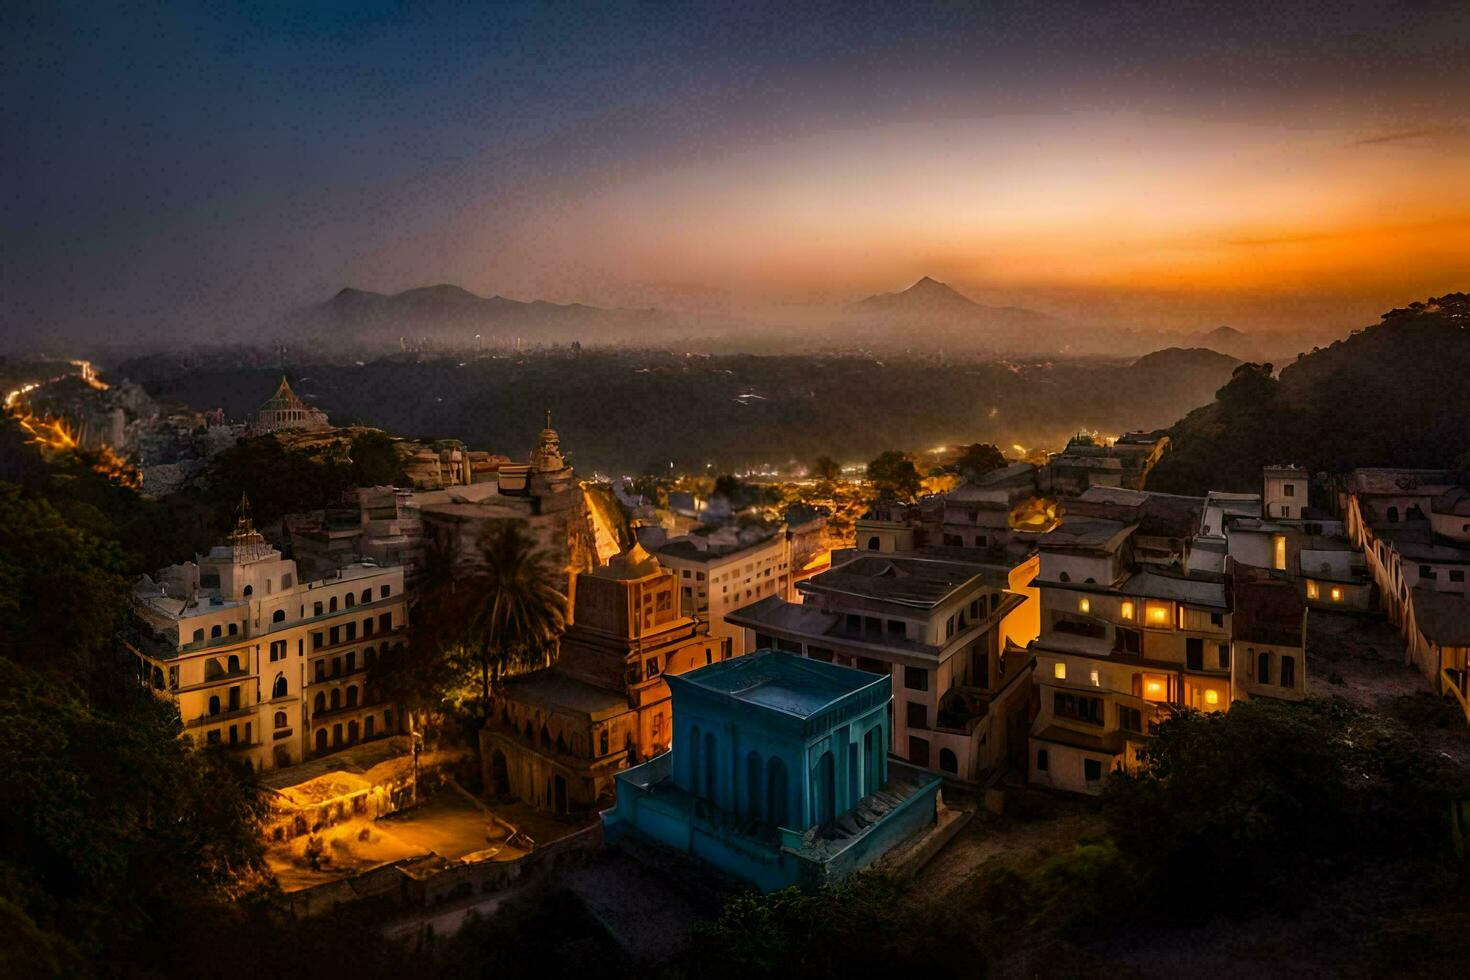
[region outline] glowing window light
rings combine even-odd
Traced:
[[[1284,535],[1274,535],[1274,567],[1278,570],[1286,570],[1286,539]]]
[[[1159,604],[1150,604],[1147,611],[1148,621],[1152,624],[1166,626],[1170,623],[1170,610],[1167,605]]]
[[[1054,678],[1061,680],[1066,680],[1066,663],[1060,661],[1054,664]]]
[[[1319,598],[1319,587],[1316,581],[1308,579],[1306,586],[1307,598],[1315,600]]]
[[[1330,599],[1335,602],[1341,601],[1342,595],[1341,588],[1333,587],[1330,591]]]
[[[1206,690],[1204,696],[1205,702],[1210,705],[1217,705],[1219,701],[1218,691],[1212,690]]]
[[[1085,613],[1090,613],[1090,600],[1085,597],[1079,599],[1078,607],[1080,612]]]
[[[1147,697],[1154,698],[1162,696],[1163,692],[1163,685],[1160,680],[1150,679],[1145,682],[1145,692]]]
[[[1134,603],[1126,600],[1122,602],[1120,612],[1123,619],[1132,621],[1134,617]]]
[[[1093,686],[1100,687],[1100,673],[1098,669],[1095,668],[1090,671],[1090,681]]]

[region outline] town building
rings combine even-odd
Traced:
[[[559,573],[558,588],[571,597],[578,573],[598,566],[619,552],[618,532],[593,504],[591,491],[582,487],[561,454],[559,435],[547,424],[528,463],[497,462],[494,469],[473,468],[470,482],[459,481],[429,488],[370,487],[351,490],[337,507],[287,516],[283,523],[287,539],[305,574],[320,574],[365,559],[402,565],[411,586],[423,572],[430,546],[435,547],[462,571],[473,571],[482,560],[481,539],[487,528],[504,521],[518,522]]]
[[[1405,661],[1418,667],[1439,693],[1456,700],[1470,722],[1470,686],[1467,682],[1467,654],[1470,650],[1470,524],[1470,488],[1460,486],[1455,474],[1446,470],[1374,469],[1356,469],[1345,483],[1344,502],[1348,532],[1365,557],[1381,606],[1405,638]]]
[[[124,638],[146,687],[177,705],[186,734],[204,743],[224,745],[259,769],[283,768],[364,740],[401,731],[404,718],[367,681],[367,671],[379,657],[395,655],[403,650],[407,615],[402,569],[365,562],[345,566],[327,577],[302,582],[295,566],[255,530],[245,504],[229,540],[198,559],[161,570],[157,580],[144,575],[132,592],[136,623]]]
[[[916,766],[935,769],[957,780],[977,781],[1005,762],[1008,751],[1024,752],[1030,655],[1025,645],[1034,635],[1024,623],[1035,600],[1029,584],[1036,573],[1035,557],[1015,565],[916,553],[861,551],[836,562],[831,570],[798,584],[804,603],[772,595],[727,614],[725,621],[746,631],[745,645],[754,649],[776,649],[889,677],[894,696],[890,751]]]
[[[1140,432],[1126,433],[1109,442],[1100,442],[1093,437],[1082,435],[1070,440],[1064,450],[1049,457],[1041,478],[1043,488],[1048,495],[1062,497],[1079,496],[1091,487],[1109,487],[1136,490],[1144,489],[1149,474],[1169,446],[1169,437],[1160,432]]]
[[[1134,766],[1154,724],[1178,706],[1203,711],[1225,711],[1239,694],[1297,699],[1305,693],[1305,618],[1296,585],[1273,573],[1238,565],[1227,555],[1221,568],[1215,547],[1196,547],[1200,531],[1217,526],[1220,512],[1242,502],[1216,499],[1216,514],[1206,519],[1207,499],[1094,487],[1072,502],[1058,527],[1041,538],[1038,579],[1042,614],[1040,636],[1033,642],[1036,713],[1030,733],[1030,780],[1035,784],[1076,793],[1099,794],[1110,772]],[[1235,620],[1236,574],[1245,577],[1238,593],[1250,601],[1245,630],[1237,636]],[[1269,656],[1265,675],[1253,675],[1247,659],[1264,651]],[[1237,678],[1252,678],[1243,691],[1237,690]]]
[[[767,892],[796,884],[818,888],[867,865],[937,822],[940,778],[888,759],[890,678],[769,650],[669,677],[677,723],[673,750],[617,775],[616,807],[604,814],[604,835],[611,844],[633,837],[680,851]]]
[[[1297,466],[1268,466],[1263,469],[1263,494],[1211,492],[1207,495],[1200,530],[1192,549],[1191,568],[1222,571],[1227,557],[1237,563],[1277,571],[1296,584],[1308,606],[1331,611],[1366,612],[1372,608],[1372,585],[1365,562],[1347,533],[1344,521],[1308,503],[1309,473]]]
[[[673,737],[673,717],[667,677],[731,657],[730,640],[709,635],[704,624],[682,613],[677,599],[678,579],[637,544],[601,568],[579,574],[574,621],[561,638],[558,662],[550,668],[510,678],[498,698],[497,717],[480,735],[487,787],[493,796],[517,798],[542,809],[564,813],[606,806],[611,800],[615,773],[668,750]]]
[[[326,413],[308,404],[293,391],[286,378],[283,374],[275,392],[256,412],[255,428],[262,432],[274,432],[293,429],[316,430],[330,428]]]
[[[1234,700],[1249,700],[1254,697],[1299,701],[1306,698],[1306,627],[1308,608],[1295,584],[1279,574],[1234,563],[1231,570],[1232,598],[1232,691]]]
[[[660,563],[678,577],[681,612],[707,624],[711,635],[730,638],[737,654],[746,652],[745,639],[739,627],[728,624],[728,615],[738,608],[771,596],[787,601],[794,596],[790,541],[784,525],[774,528],[752,525],[742,528],[727,526],[696,532],[666,542],[653,550]]]

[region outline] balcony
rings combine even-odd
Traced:
[[[224,710],[214,713],[206,713],[184,722],[186,728],[195,728],[217,723],[244,718],[253,717],[256,712],[256,705],[252,704],[228,710]]]

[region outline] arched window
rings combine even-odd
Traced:
[[[315,734],[315,745],[317,753],[325,752],[328,747],[328,742],[327,733],[325,728],[319,728]]]
[[[238,655],[230,655],[227,664],[227,671],[232,674],[240,671],[240,661]]]
[[[357,721],[353,720],[348,723],[347,730],[347,736],[349,744],[358,742],[359,726]]]
[[[746,811],[752,817],[757,819],[761,818],[760,797],[761,785],[763,774],[762,760],[758,751],[753,750],[748,753],[746,763]]]
[[[338,599],[334,596],[329,599],[329,612],[336,612],[338,608]]]
[[[237,635],[238,629],[238,624],[232,622],[228,624],[228,634],[231,636]]]
[[[374,716],[368,715],[364,720],[364,729],[363,736],[365,739],[372,738],[374,734],[375,720]]]
[[[248,597],[253,596],[253,586],[247,584],[243,590],[243,596]]]
[[[352,685],[347,688],[346,697],[346,703],[348,707],[354,707],[358,705],[359,691],[358,686]]]
[[[836,818],[835,760],[831,751],[825,751],[819,759],[815,772],[816,810],[816,819],[819,824],[825,824]]]
[[[776,826],[785,826],[788,822],[787,804],[788,784],[787,770],[783,761],[779,758],[773,756],[767,761],[766,780],[766,807],[767,821]]]
[[[1397,523],[1399,519],[1399,512],[1397,506],[1390,506],[1387,510],[1388,521],[1392,523]]]
[[[288,686],[285,674],[279,672],[273,684],[272,693],[272,698],[281,698],[287,696],[288,692]]]
[[[288,726],[288,715],[283,711],[278,711],[274,713],[274,719],[273,724],[276,729],[282,729]]]
[[[1070,582],[1070,575],[1066,571],[1062,571],[1059,575],[1059,581],[1064,582]]]
[[[701,744],[699,726],[691,726],[689,733],[688,743],[689,753],[687,775],[689,791],[696,794],[699,792],[700,780],[700,767],[699,756]]]
[[[871,536],[868,541],[866,550],[875,551],[880,551],[880,540],[878,536]]]
[[[360,602],[365,605],[371,603],[371,588],[362,590]]]
[[[223,635],[223,631],[221,625],[214,625],[211,630],[211,638],[218,638]]]
[[[326,704],[324,692],[317,692],[314,699],[314,713],[320,713],[326,710]]]
[[[1270,652],[1262,650],[1258,655],[1257,660],[1257,682],[1261,684],[1266,684],[1270,683]]]
[[[954,774],[958,774],[958,767],[957,758],[954,752],[947,748],[941,748],[939,755],[939,766],[942,771]]]
[[[705,732],[703,746],[704,761],[703,770],[705,797],[712,802],[718,802],[718,779],[717,738],[715,732]]]
[[[284,622],[286,617],[285,609],[277,609],[272,616],[272,622],[277,623]]]
[[[335,688],[330,691],[329,698],[329,706],[332,710],[341,707],[341,691]]]
[[[356,598],[354,594],[350,592],[348,592],[345,597],[345,608],[353,608],[356,604]]]
[[[208,712],[211,716],[220,713],[221,700],[217,695],[210,697],[208,704]]]

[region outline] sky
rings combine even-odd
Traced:
[[[983,302],[1019,303],[1073,318],[1185,329],[1361,325],[1386,308],[1470,285],[1470,4],[1429,2],[834,4],[127,3],[98,5],[12,0],[1,13],[0,331],[19,339],[249,339],[270,317],[352,286],[386,292],[440,282],[517,298],[783,315],[831,309],[931,274]]]

